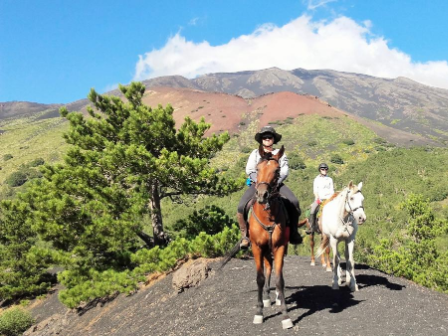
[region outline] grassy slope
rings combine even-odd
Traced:
[[[68,145],[62,137],[62,133],[68,129],[68,124],[64,118],[60,118],[40,119],[42,112],[26,118],[14,118],[0,121],[0,129],[7,131],[0,136],[0,197],[2,198],[12,194],[11,190],[5,183],[5,179],[12,173],[19,170],[20,166],[28,163],[37,158],[42,158],[48,163],[54,162],[60,160]],[[5,161],[3,156],[10,153],[14,158]]]
[[[273,126],[283,135],[283,140],[279,145],[284,144],[288,154],[297,153],[304,161],[307,167],[302,170],[292,170],[286,184],[297,194],[304,211],[312,200],[312,180],[317,174],[316,166],[323,161],[330,164],[330,173],[335,182],[336,189],[340,189],[351,180],[357,183],[363,180],[366,199],[365,208],[369,219],[359,232],[358,243],[367,252],[380,236],[401,234],[405,224],[405,214],[399,208],[398,204],[411,192],[423,194],[432,201],[432,205],[439,215],[444,216],[448,214],[447,200],[448,177],[443,168],[448,164],[448,151],[440,148],[430,150],[423,148],[405,149],[377,146],[375,133],[349,118],[331,118],[314,115],[302,115],[293,120],[289,119]],[[2,120],[0,128],[7,131],[0,137],[0,198],[11,195],[11,189],[4,184],[5,178],[24,164],[42,156],[47,163],[60,160],[67,147],[61,135],[69,127],[63,118],[39,119],[39,114],[25,119]],[[236,177],[243,174],[249,150],[257,146],[252,137],[261,126],[253,115],[252,120],[238,135],[234,135],[223,151],[212,160],[212,164],[225,174]],[[245,188],[222,199],[214,197],[184,198],[184,204],[171,204],[169,200],[163,200],[163,215],[165,224],[168,228],[179,219],[185,218],[195,210],[210,204],[219,205],[233,219],[237,204]],[[335,154],[341,155],[345,164],[331,164],[330,159]],[[305,244],[299,248],[299,254],[308,254],[308,246]],[[5,154],[13,154],[13,159],[2,161]],[[354,140],[354,145],[344,144],[344,140]],[[444,246],[445,238],[441,238],[440,247]]]

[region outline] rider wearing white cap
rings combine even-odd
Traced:
[[[331,197],[334,193],[334,187],[332,178],[327,175],[329,167],[326,163],[321,163],[318,167],[320,174],[314,179],[313,184],[313,192],[315,199],[311,206],[309,221],[310,223],[310,229],[305,232],[310,235],[313,232],[319,232],[319,230],[316,219],[316,213],[317,213],[321,203],[325,200]]]

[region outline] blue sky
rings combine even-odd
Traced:
[[[404,76],[431,86],[448,88],[448,40],[445,36],[448,29],[448,0],[371,1],[363,0],[307,0],[283,1],[261,0],[169,1],[131,0],[127,1],[45,0],[0,0],[0,101],[30,101],[42,103],[65,103],[85,98],[91,88],[104,92],[131,81],[166,75],[178,74],[191,78],[205,73],[253,70],[276,66],[287,71],[295,68],[316,69],[330,69],[368,74],[388,78]]]

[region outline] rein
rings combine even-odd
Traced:
[[[359,209],[363,209],[365,208],[361,205],[353,209],[351,207],[350,203],[348,202],[348,198],[350,193],[350,189],[347,193],[345,200],[345,204],[349,206],[347,207],[351,210],[349,211],[348,212],[347,219],[345,222],[343,218],[340,218],[340,219],[342,223],[345,228],[345,230],[349,233],[347,226],[349,225],[355,220],[354,213],[356,211]],[[355,193],[361,193],[361,191],[359,190]]]
[[[268,200],[264,209],[266,211],[270,210],[271,207],[270,204],[273,199],[279,202],[279,194],[276,182],[278,179],[278,174],[273,181],[269,182],[262,181],[256,183],[255,189],[258,189],[259,186],[263,184],[267,186],[267,198]],[[265,225],[256,215],[254,209],[253,210],[254,205],[252,205],[250,209],[251,210],[251,214],[265,231],[269,233],[269,247],[272,251],[272,236],[274,231],[276,227],[279,223],[275,223],[272,225]],[[262,159],[268,161],[272,160],[278,163],[279,161],[275,158],[270,157]],[[281,203],[284,208],[283,201]],[[276,210],[279,211],[279,209]]]
[[[268,232],[269,236],[269,247],[272,251],[272,236],[275,229],[280,223],[274,222],[274,224],[272,225],[266,225],[257,217],[253,208],[254,205],[252,205],[250,211],[251,209],[251,214],[265,231]],[[270,209],[270,207],[265,207],[264,210],[266,210]],[[274,198],[278,201],[279,201],[279,198],[277,197]],[[280,201],[282,206],[284,207],[284,206],[283,202]],[[276,211],[280,211],[279,209]],[[282,210],[286,211],[285,209]],[[266,203],[269,204],[269,203],[270,202]]]

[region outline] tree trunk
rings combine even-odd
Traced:
[[[163,225],[161,211],[160,196],[158,188],[158,183],[154,182],[151,186],[151,197],[149,201],[149,205],[151,212],[151,217],[153,230],[154,244],[156,245],[163,246],[167,245],[168,241],[168,236],[163,230]]]

